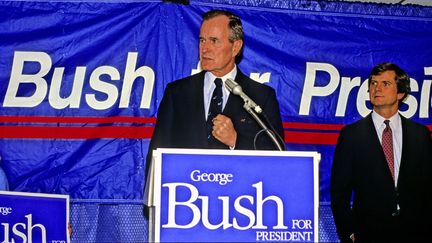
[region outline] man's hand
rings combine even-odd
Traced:
[[[353,241],[351,242],[355,242],[355,236],[353,232],[350,236],[350,239]]]
[[[213,120],[213,126],[212,135],[218,140],[224,144],[232,148],[235,147],[237,137],[237,133],[234,128],[233,124],[230,118],[221,114],[218,114]]]

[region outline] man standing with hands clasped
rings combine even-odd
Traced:
[[[343,128],[339,137],[334,156],[331,179],[331,205],[338,234],[341,242],[375,242],[379,243],[412,242],[431,242],[427,234],[431,231],[432,199],[432,149],[431,134],[427,127],[406,119],[398,113],[398,107],[410,92],[410,80],[406,73],[396,65],[391,63],[384,63],[374,67],[369,77],[368,83],[370,100],[373,106],[373,111],[366,117],[354,123]],[[351,197],[353,201],[351,206]]]
[[[260,106],[267,115],[270,125],[274,127],[283,144],[283,131],[279,108],[274,89],[270,87],[251,80],[238,69],[235,61],[241,57],[244,41],[244,36],[242,24],[240,18],[232,13],[222,10],[213,10],[204,14],[200,29],[199,44],[200,63],[203,71],[197,74],[169,83],[166,88],[158,112],[158,118],[148,152],[146,170],[147,176],[153,149],[160,148],[190,148],[213,149],[277,149],[273,142],[264,132],[260,132],[261,128],[249,113],[244,110],[243,106],[244,102],[240,97],[230,94],[224,84],[227,79],[233,79],[240,85],[245,93]]]

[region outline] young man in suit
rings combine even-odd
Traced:
[[[432,193],[432,149],[431,134],[427,127],[406,119],[398,113],[399,106],[410,91],[410,80],[406,73],[395,64],[385,63],[374,67],[369,77],[368,83],[370,100],[373,106],[373,111],[366,117],[354,123],[343,128],[339,137],[334,156],[331,179],[331,204],[338,235],[342,242],[392,242],[426,242],[430,241],[427,233],[431,231]]]
[[[243,107],[244,101],[238,96],[232,95],[223,84],[229,78],[235,80],[242,88],[244,92],[262,108],[279,137],[282,144],[284,136],[278,102],[277,103],[275,92],[272,88],[254,81],[242,73],[236,65],[236,61],[241,57],[244,41],[243,28],[239,17],[227,11],[221,10],[214,10],[204,14],[200,29],[199,44],[200,65],[204,71],[197,74],[169,83],[166,88],[158,112],[158,118],[147,156],[146,173],[151,162],[152,151],[157,148],[192,148],[215,149],[278,149],[260,128],[251,115],[246,112]],[[218,96],[219,101],[219,111],[213,111],[211,99],[215,97],[218,78],[222,83]]]

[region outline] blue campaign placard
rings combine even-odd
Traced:
[[[156,211],[156,226],[155,241],[166,242],[275,242],[279,241],[290,242],[316,242],[318,238],[318,170],[319,154],[310,152],[231,151],[185,150],[160,150],[161,154],[157,157],[155,179],[161,183],[155,183],[156,193],[160,200],[155,199]]]
[[[31,242],[35,243],[39,242],[62,243],[70,242],[67,231],[67,225],[69,221],[69,196],[65,195],[17,192],[8,192],[0,191],[0,242]]]

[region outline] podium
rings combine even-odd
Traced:
[[[158,149],[153,152],[153,159],[146,185],[145,204],[150,208],[149,228],[150,242],[273,242],[277,241],[290,242],[318,242],[319,179],[318,170],[320,156],[317,152],[269,151],[212,150],[191,149]]]

